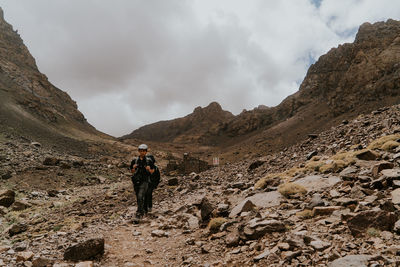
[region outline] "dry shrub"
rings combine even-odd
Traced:
[[[373,237],[379,237],[380,235],[380,231],[378,229],[371,227],[369,228],[368,228],[366,232],[368,236]]]
[[[257,181],[254,187],[255,190],[260,189],[265,189],[269,184],[277,182],[276,181],[277,180],[279,184],[280,179],[281,180],[286,181],[299,174],[303,174],[307,171],[306,170],[305,168],[300,168],[294,167],[282,173],[273,173],[269,174]],[[275,180],[275,181],[271,181],[271,180]]]
[[[400,147],[400,143],[395,141],[389,141],[385,143],[381,146],[381,148],[382,150],[387,151],[391,151],[398,147],[399,145]]]
[[[300,168],[294,167],[289,170],[285,172],[284,171],[285,176],[289,177],[293,177],[299,174],[304,174],[306,170],[305,168]]]
[[[312,161],[320,161],[321,160],[321,156],[314,156],[309,160]]]
[[[260,189],[265,189],[267,185],[267,182],[268,178],[264,177],[262,178],[256,182],[256,185],[255,183],[254,188],[255,190]]]
[[[297,213],[296,212],[296,216],[302,219],[309,219],[313,217],[313,213],[312,210],[306,209],[304,210]]]
[[[386,142],[391,141],[396,141],[400,139],[400,134],[395,134],[393,135],[389,135],[381,137],[373,141],[368,147],[370,149],[380,149]]]
[[[305,187],[295,183],[289,183],[291,182],[280,185],[278,188],[278,192],[282,194],[284,196],[288,198],[293,195],[298,194],[303,194],[303,195],[307,193],[307,191]]]
[[[226,221],[227,223],[227,219],[220,217],[216,217],[218,218],[212,218],[209,223],[208,226],[208,228],[211,233],[215,233],[219,231],[221,225],[223,225]]]
[[[267,187],[268,183],[269,180],[275,178],[280,178],[281,173],[271,173],[273,174],[269,174],[257,181],[255,185],[254,184],[254,189],[263,189]]]
[[[325,164],[319,168],[319,170],[321,173],[336,172],[346,167],[351,163],[347,162],[343,161],[345,160],[332,160],[332,162],[327,164]]]
[[[310,161],[306,163],[305,168],[306,170],[313,171],[319,171],[319,168],[324,165],[324,162],[320,161],[314,161],[310,160]]]
[[[350,161],[355,160],[355,155],[356,153],[360,153],[361,151],[352,152],[354,151],[348,151],[346,152],[340,152],[333,156],[332,157],[333,160],[337,160]]]
[[[360,144],[355,144],[351,146],[350,147],[351,150],[355,150],[359,149],[360,145],[362,148],[362,145]]]

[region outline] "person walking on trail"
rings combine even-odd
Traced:
[[[141,144],[138,148],[139,156],[131,162],[130,167],[131,172],[133,173],[132,180],[133,185],[137,200],[137,204],[136,219],[142,218],[144,214],[148,212],[148,206],[146,202],[146,195],[148,192],[150,181],[150,177],[152,173],[153,175],[154,169],[154,164],[151,159],[146,156],[148,150],[148,146],[145,144]]]

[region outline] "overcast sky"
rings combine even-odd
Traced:
[[[219,102],[225,110],[238,114],[244,109],[250,110],[259,105],[275,106],[289,95],[297,91],[310,65],[331,48],[343,43],[353,41],[359,26],[365,22],[385,21],[389,18],[400,20],[400,0],[199,0],[0,0],[0,5],[4,10],[6,20],[17,29],[36,61],[40,71],[48,76],[49,80],[60,89],[69,93],[90,123],[100,130],[115,136],[127,134],[139,127],[153,122],[185,116],[198,106],[206,106],[213,101]]]

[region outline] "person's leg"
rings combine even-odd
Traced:
[[[146,182],[142,182],[139,186],[139,188],[137,196],[138,207],[137,212],[137,217],[141,217],[144,213],[145,209],[145,199],[146,193],[148,189],[148,183]]]
[[[152,208],[152,197],[153,187],[149,183],[148,189],[146,193],[145,202],[145,208],[146,210],[144,211],[148,212],[148,211],[150,212]]]
[[[148,195],[148,200],[147,205],[149,213],[150,212],[152,211],[152,194],[154,189],[153,186],[149,186]]]

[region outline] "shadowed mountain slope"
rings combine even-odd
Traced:
[[[67,93],[57,88],[48,81],[47,77],[38,70],[35,60],[30,53],[17,32],[13,30],[12,26],[4,20],[3,12],[0,8],[0,120],[1,128],[0,132],[7,135],[13,134],[24,137],[29,140],[33,140],[38,141],[46,145],[65,150],[72,150],[81,151],[87,149],[87,144],[81,140],[88,139],[95,139],[101,137],[111,138],[99,132],[92,126],[88,123],[82,114],[77,108],[76,104]]]

